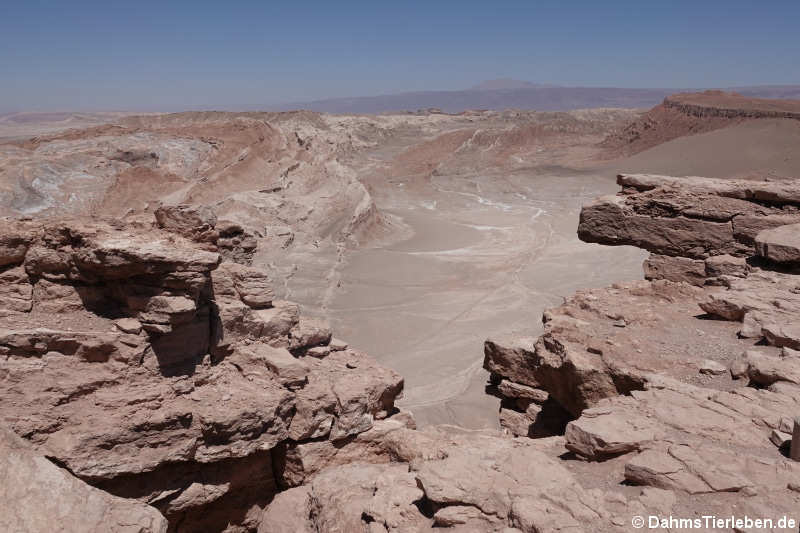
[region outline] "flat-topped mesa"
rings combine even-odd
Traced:
[[[301,316],[297,304],[274,300],[268,275],[255,267],[221,261],[220,254],[199,248],[196,242],[146,224],[123,227],[100,221],[47,221],[2,221],[0,232],[0,423],[31,443],[38,453],[50,457],[68,473],[112,494],[148,503],[166,515],[171,530],[191,531],[256,530],[262,508],[282,486],[286,486],[285,457],[302,444],[328,442],[341,449],[376,422],[395,414],[394,402],[403,389],[403,378],[332,337],[330,327],[322,321]]]
[[[738,94],[712,90],[699,93],[680,93],[666,97],[663,102],[664,107],[675,109],[685,114],[704,118],[715,117],[734,119],[777,118],[800,119],[800,100],[788,100],[744,97]]]
[[[623,188],[619,194],[597,199],[584,206],[581,212],[578,234],[583,241],[611,245],[633,245],[650,251],[652,255],[644,264],[645,278],[688,282],[697,285],[716,282],[721,275],[744,275],[747,269],[746,258],[760,256],[775,262],[775,252],[771,258],[757,242],[761,232],[786,225],[800,223],[800,180],[766,181],[663,176],[646,174],[619,174],[617,181]]]

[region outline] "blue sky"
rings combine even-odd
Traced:
[[[5,0],[0,5],[0,111],[106,109],[162,110],[279,103],[332,97],[465,88],[483,80],[506,76],[535,82],[585,86],[652,87],[732,86],[800,83],[800,1],[595,1],[349,1],[197,1],[12,2]]]

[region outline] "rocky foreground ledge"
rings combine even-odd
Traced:
[[[538,436],[554,411],[546,405],[551,401],[565,411],[564,449],[587,462],[579,471],[607,483],[662,489],[666,508],[682,516],[711,512],[722,515],[800,516],[800,463],[788,459],[794,420],[800,410],[800,181],[765,182],[637,175],[619,175],[620,194],[602,198],[583,207],[578,234],[584,241],[642,247],[653,253],[644,263],[645,280],[617,284],[609,288],[580,291],[544,315],[544,333],[541,337],[487,340],[485,366],[492,374],[495,393],[503,398],[500,419],[507,431],[515,435]]]
[[[196,208],[180,206],[158,220],[127,224],[86,220],[4,221],[0,230],[0,418],[0,471],[5,481],[0,493],[0,529],[11,531],[241,532],[426,531],[553,531],[590,524],[593,530],[621,530],[628,508],[641,512],[659,504],[653,492],[626,496],[584,485],[559,459],[564,439],[514,439],[495,431],[465,431],[451,426],[416,430],[413,418],[392,405],[402,390],[402,378],[333,337],[326,323],[300,315],[297,305],[273,299],[268,276],[256,268],[223,260],[215,242],[184,230],[204,217]]]
[[[42,524],[58,524],[72,531],[160,531],[166,529],[186,531],[256,530],[262,509],[281,488],[305,475],[297,459],[306,445],[333,442],[344,450],[348,440],[371,429],[376,421],[396,413],[393,403],[402,390],[403,378],[332,337],[327,324],[300,315],[297,304],[273,300],[268,278],[258,269],[222,260],[218,252],[200,249],[195,242],[145,223],[121,228],[110,222],[63,221],[5,221],[0,228],[0,412],[1,423],[29,443],[25,448],[10,436],[2,439],[1,469],[18,483],[4,484],[0,524],[3,531],[46,531]],[[180,209],[174,215],[197,216],[190,210]],[[106,492],[83,486],[81,480]]]
[[[580,235],[587,240],[643,246],[656,252],[644,267],[648,279],[583,291],[545,313],[543,336],[486,341],[486,366],[492,373],[491,392],[503,397],[500,419],[505,431],[469,431],[447,425],[416,430],[412,416],[393,407],[403,385],[401,377],[333,337],[327,324],[301,315],[296,305],[273,299],[268,277],[259,269],[222,259],[216,242],[186,231],[203,214],[186,205],[169,212],[170,223],[145,221],[123,227],[104,221],[5,221],[0,228],[0,412],[0,472],[7,481],[0,490],[0,529],[15,531],[213,531],[277,533],[458,531],[485,532],[630,531],[633,516],[743,516],[800,518],[800,463],[787,459],[792,419],[800,413],[799,244],[792,226],[796,203],[789,181],[763,198],[763,183],[641,177],[619,195],[584,208]],[[733,228],[738,216],[754,216],[760,226],[750,240],[716,233],[711,222]],[[732,199],[744,202],[736,212],[715,212],[712,206]],[[679,196],[681,208],[637,210],[639,205],[668,206]]]

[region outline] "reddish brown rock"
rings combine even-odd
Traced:
[[[746,277],[750,269],[745,259],[741,257],[736,257],[725,254],[710,257],[705,260],[705,273],[707,277],[733,276],[738,277]]]
[[[19,313],[24,313],[28,312],[32,309],[33,289],[27,274],[22,267],[16,266],[0,271],[0,316]]]
[[[778,263],[791,263],[800,264],[800,224],[790,224],[776,227],[772,229],[763,230],[756,235],[755,242],[757,254],[762,257]]]
[[[91,487],[33,450],[31,446],[7,429],[0,427],[0,477],[4,481],[0,485],[0,530],[9,532],[36,533],[47,531],[57,531],[81,533],[88,532],[166,533],[168,521],[155,509],[145,504],[113,496],[101,490]]]
[[[186,531],[256,530],[262,509],[279,488],[272,466],[279,448],[310,439],[352,439],[392,413],[404,382],[398,375],[379,366],[365,354],[341,348],[324,358],[298,357],[287,351],[291,341],[298,354],[330,341],[330,330],[314,320],[301,319],[297,305],[274,301],[266,274],[248,266],[220,263],[219,254],[199,249],[193,242],[160,230],[134,225],[122,231],[104,222],[25,223],[19,223],[29,236],[22,265],[7,268],[0,303],[17,311],[0,318],[0,417],[4,423],[78,477],[110,493],[153,505],[167,517],[171,529]]]
[[[700,259],[715,255],[749,256],[755,254],[754,241],[760,231],[792,223],[800,223],[796,183],[792,181],[779,182],[727,180],[696,177],[677,178],[668,176],[619,174],[617,182],[623,187],[623,194],[601,198],[588,204],[582,209],[578,235],[583,241],[614,245],[628,244],[643,248],[655,254]]]
[[[652,280],[662,279],[677,282],[685,282],[694,285],[701,286],[705,284],[706,276],[706,263],[700,260],[651,254],[644,262],[643,267],[645,279]]]

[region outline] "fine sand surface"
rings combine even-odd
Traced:
[[[582,202],[617,189],[612,176],[563,171],[558,174],[523,174],[508,176],[433,176],[429,183],[408,192],[402,179],[376,197],[378,207],[412,229],[412,237],[386,246],[360,248],[349,253],[339,272],[340,285],[326,313],[338,335],[405,376],[406,387],[401,406],[412,411],[420,423],[453,423],[471,428],[496,427],[499,401],[483,392],[488,375],[482,368],[483,342],[487,337],[516,332],[532,336],[539,332],[542,311],[581,287],[602,286],[616,281],[640,277],[643,252],[632,248],[606,248],[579,242],[575,234]]]
[[[499,401],[483,392],[488,374],[482,369],[484,339],[511,333],[535,335],[541,331],[541,312],[581,288],[606,286],[621,280],[642,279],[641,263],[646,254],[639,249],[596,246],[580,242],[575,234],[581,204],[600,195],[616,193],[615,174],[621,171],[643,171],[678,175],[735,176],[800,176],[797,148],[800,144],[800,121],[770,119],[747,122],[712,132],[676,139],[626,159],[607,162],[581,171],[557,167],[542,167],[527,172],[429,177],[410,176],[393,180],[367,179],[378,207],[412,229],[412,237],[384,246],[362,248],[346,253],[338,271],[338,285],[325,312],[339,335],[401,373],[406,379],[405,399],[400,404],[414,413],[421,424],[452,423],[472,428],[496,426]]]
[[[800,177],[800,121],[787,119],[760,119],[705,133],[675,139],[635,155],[626,160],[613,162],[608,168],[628,172],[655,172],[673,175],[694,175],[712,177],[744,177],[750,175],[757,176]]]

